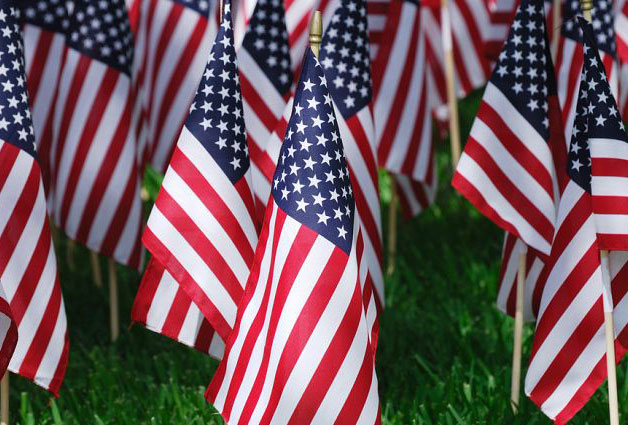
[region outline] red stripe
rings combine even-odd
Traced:
[[[384,28],[382,37],[377,55],[372,65],[372,76],[373,92],[376,93],[375,97],[378,97],[382,80],[386,69],[390,61],[390,56],[395,44],[395,39],[396,31],[391,31],[398,28],[402,9],[402,2],[391,2],[389,10],[386,19],[386,24]],[[419,28],[417,24],[415,30]],[[371,5],[370,1],[367,6]]]
[[[186,317],[192,303],[191,299],[187,295],[181,287],[179,287],[173,300],[162,327],[162,333],[167,336],[175,340],[180,340],[180,334]]]
[[[376,155],[373,151],[370,143],[370,139],[360,121],[358,113],[345,120],[347,126],[354,140],[355,146],[357,147],[364,162],[373,187],[378,188],[378,177],[376,159]],[[370,111],[369,113],[369,119],[371,119]]]
[[[478,28],[479,22],[477,22],[469,7],[470,6],[467,1],[459,1],[455,3],[458,7],[458,9],[461,13],[465,24],[465,28],[468,30],[467,35],[474,45],[474,55],[477,59],[480,66],[483,72],[483,82],[490,76],[490,67],[483,54],[483,41],[480,29]],[[486,12],[488,12],[488,8],[482,3]],[[455,39],[453,44],[457,44],[457,39]],[[472,52],[466,52],[467,55]]]
[[[195,343],[195,348],[199,351],[205,353],[209,353],[210,347],[215,334],[214,330],[206,319],[203,319],[201,323],[200,327],[198,331]]]
[[[147,324],[147,315],[153,302],[161,279],[165,270],[154,258],[150,259],[136,295],[134,301],[131,314],[132,321],[145,325]]]
[[[4,141],[0,140],[0,191],[4,190],[4,187],[8,178],[9,177],[21,150],[14,145]]]
[[[259,119],[264,125],[269,133],[273,131],[279,119],[266,102],[260,95],[256,89],[251,83],[247,77],[246,70],[241,68],[239,74],[240,77],[241,91],[243,98],[249,105]],[[276,111],[279,113],[282,111]]]
[[[374,364],[374,356],[369,349],[367,345],[361,367],[350,393],[341,411],[336,419],[336,423],[341,424],[357,423],[366,406],[366,402],[373,382],[373,375],[375,371]]]
[[[67,328],[64,337],[64,343],[63,350],[49,386],[48,390],[57,398],[59,397],[59,390],[63,381],[65,374],[67,366],[69,355],[69,342]]]
[[[39,35],[35,44],[36,46],[32,62],[29,67],[28,73],[27,86],[30,104],[31,105],[35,105],[39,92],[39,88],[42,81],[42,78],[45,66],[48,62],[48,59],[51,52],[51,47],[55,34],[42,28],[38,27]]]
[[[628,177],[628,160],[617,158],[601,158],[592,156],[592,168],[594,177]],[[625,142],[617,140],[618,147],[624,144]]]
[[[353,189],[353,193],[356,205],[356,208],[360,217],[364,230],[374,249],[380,264],[383,264],[383,250],[382,243],[377,224],[372,212],[371,207],[368,203],[361,187],[355,176],[353,169],[349,166],[350,173],[350,177]],[[372,207],[379,208],[379,205]]]

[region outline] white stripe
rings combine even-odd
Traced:
[[[590,148],[592,158],[610,158],[615,159],[628,160],[628,144],[621,140],[596,138],[589,138]]]
[[[153,299],[148,310],[146,320],[146,327],[156,332],[161,333],[166,319],[174,301],[178,289],[178,285],[174,279],[165,270],[159,283]]]
[[[267,108],[274,116],[278,120],[281,116],[285,103],[284,99],[278,92],[273,84],[244,47],[238,53],[238,62],[240,73],[245,76],[247,80],[251,85],[256,93],[262,98]],[[270,131],[273,129],[267,129]],[[247,128],[248,130],[248,121]]]
[[[51,383],[64,351],[66,345],[67,323],[64,304],[62,298],[61,301],[60,309],[53,331],[38,369],[35,376],[35,382],[43,387],[48,388]],[[46,320],[52,320],[53,318],[47,317]]]

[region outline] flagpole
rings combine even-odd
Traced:
[[[552,12],[553,16],[553,25],[552,32],[553,30],[551,51],[554,62],[556,61],[558,49],[558,43],[560,35],[562,22],[561,23],[562,17],[562,0],[553,0],[553,8]]]
[[[527,247],[525,247],[519,256],[516,289],[516,304],[514,330],[513,357],[512,364],[511,387],[511,406],[515,414],[517,414],[520,397],[520,383],[521,375],[522,353],[523,317],[523,311],[525,292]]]
[[[389,208],[388,227],[388,263],[386,272],[387,276],[391,276],[394,272],[396,260],[397,232],[397,205],[398,197],[396,180],[393,173],[389,173],[391,185],[391,195]]]
[[[72,239],[68,238],[67,237],[66,248],[66,260],[68,267],[71,272],[75,271],[75,264],[74,257],[75,247],[75,243]]]
[[[610,425],[619,425],[619,414],[617,388],[615,345],[615,336],[613,312],[613,306],[611,287],[610,267],[609,254],[608,250],[600,250],[600,256],[603,284],[603,298],[606,346],[607,379],[608,389]],[[590,23],[592,18],[591,14],[591,10],[593,6],[593,0],[581,0],[581,8],[585,19]]]
[[[446,78],[447,96],[449,111],[449,124],[451,151],[453,168],[455,169],[460,158],[461,152],[461,147],[458,110],[456,93],[455,88],[455,75],[453,51],[450,16],[448,6],[448,0],[441,0],[441,34],[444,52]]]
[[[103,287],[102,275],[99,256],[97,252],[90,250],[90,261],[93,281],[95,286],[99,288]]]
[[[0,425],[9,425],[9,376],[10,372],[7,370],[2,378],[0,382]]]
[[[114,342],[119,338],[119,319],[118,286],[115,265],[115,260],[109,257],[108,262],[109,285],[110,305],[110,325],[111,341]]]
[[[310,27],[309,40],[310,46],[314,54],[318,59],[320,48],[322,41],[322,17],[321,12],[317,10],[313,14],[311,20]]]

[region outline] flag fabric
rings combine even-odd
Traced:
[[[210,324],[180,285],[166,270],[159,262],[151,258],[144,274],[133,305],[131,316],[133,321],[142,325],[152,331],[163,335],[215,358],[221,359],[224,351],[224,343],[213,329]]]
[[[292,114],[273,181],[272,193],[251,272],[238,313],[236,324],[226,346],[225,354],[206,392],[207,397],[228,423],[282,424],[289,423],[381,423],[373,349],[363,301],[363,288],[359,275],[360,230],[353,195],[352,185],[328,87],[331,83],[312,51],[307,50]],[[307,103],[313,107],[298,107]]]
[[[187,119],[174,152],[143,236],[143,242],[151,253],[181,286],[223,340],[228,337],[235,322],[237,305],[240,300],[253,258],[257,238],[246,133],[231,22],[230,2],[225,1],[221,25]]]
[[[17,325],[11,313],[10,305],[2,288],[2,284],[0,281],[0,374],[4,375],[8,367],[11,358],[14,352],[17,342],[18,337],[17,330]]]
[[[565,140],[571,140],[571,132],[574,127],[573,122],[575,115],[580,74],[583,64],[583,51],[582,36],[579,31],[579,27],[575,22],[574,17],[581,15],[580,2],[567,1],[563,3],[562,17],[563,23],[557,49],[556,66],[556,72],[558,91],[563,120]],[[618,95],[618,74],[616,58],[616,46],[614,28],[614,15],[611,0],[598,0],[594,5],[591,12],[596,40],[610,83],[612,95]]]
[[[419,182],[427,182],[433,169],[432,122],[432,109],[425,48],[425,35],[421,30],[419,5],[412,1],[391,1],[389,8],[387,22],[380,41],[379,54],[373,64],[374,110],[374,119],[379,165],[392,173],[401,174]]]
[[[382,40],[387,34],[386,26],[388,25],[389,8],[397,0],[367,0],[367,11],[369,35],[370,51],[371,59],[376,59]]]
[[[218,29],[218,1],[202,0],[136,0],[132,7],[137,23],[133,80],[141,100],[140,117],[137,129],[141,148],[138,153],[140,160],[145,161],[161,172],[165,172],[179,136],[186,119],[189,107],[193,100],[206,63],[207,53],[210,49]]]
[[[518,0],[495,0],[488,3],[489,8],[490,24],[486,32],[484,43],[485,55],[492,60],[497,60],[508,34],[510,26],[514,18],[519,2]],[[550,25],[548,28],[552,28]]]
[[[291,62],[294,71],[301,64],[301,60],[308,45],[309,30],[312,11],[317,10],[325,11],[320,8],[326,9],[326,3],[332,3],[339,0],[284,0],[284,4],[286,15],[286,24],[289,36]]]
[[[506,232],[502,252],[502,260],[497,301],[498,309],[511,317],[515,317],[516,309],[516,303],[517,283],[520,255],[524,253],[526,257],[525,266],[525,273],[523,313],[524,322],[535,322],[543,289],[543,284],[538,284],[545,266],[546,257],[529,247],[521,240]]]
[[[562,128],[557,111],[556,89],[546,33],[543,8],[530,1],[524,1],[519,8],[496,68],[485,90],[478,114],[475,120],[468,140],[451,184],[481,212],[497,224],[543,254],[549,254],[554,234],[554,223],[556,218],[555,203],[559,193],[552,147],[565,143],[556,129]]]
[[[134,102],[131,83],[131,64],[133,60],[133,42],[124,0],[104,2],[95,0],[74,1],[66,41],[68,49],[62,69],[54,120],[56,142],[52,148],[53,166],[53,205],[55,222],[71,238],[85,245],[90,249],[112,258],[123,264],[139,268],[141,261],[140,233],[142,224],[142,209],[140,197],[140,181],[136,158],[136,136],[131,124]]]
[[[16,325],[19,336],[15,350],[9,364],[9,370],[33,381],[57,395],[64,376],[68,358],[68,338],[65,311],[57,273],[56,259],[50,231],[40,167],[37,158],[33,128],[26,90],[23,45],[19,22],[20,16],[19,3],[9,0],[1,0],[0,5],[0,29],[3,35],[0,39],[0,112],[0,216],[0,280],[10,308],[10,313]],[[0,303],[0,311],[4,317],[10,315],[5,303]]]
[[[403,175],[393,175],[394,180],[393,184],[396,184],[397,190],[397,194],[403,215],[407,221],[418,215],[432,204],[436,198],[438,186],[438,180],[436,174],[432,171],[427,178],[425,182],[420,182]],[[433,170],[435,164],[432,163],[431,169]]]
[[[269,193],[270,181],[277,159],[266,155],[265,146],[282,116],[290,95],[293,80],[284,8],[281,0],[259,0],[254,10],[238,54],[238,61],[246,127],[256,207],[260,224],[262,222]]]
[[[61,69],[67,49],[65,42],[65,32],[69,25],[67,9],[64,3],[60,0],[22,0],[21,4],[22,16],[24,22],[23,33],[27,76],[26,80],[40,166],[42,170],[43,181],[48,195],[50,188],[50,157],[53,141],[53,118]]]
[[[617,54],[620,61],[626,63],[628,62],[628,3],[624,0],[617,0],[614,6],[615,10],[615,15],[614,30],[616,38]]]
[[[376,295],[375,302],[379,308],[384,308],[384,288],[382,268],[383,254],[382,249],[378,172],[376,158],[375,134],[371,107],[372,91],[366,9],[366,0],[343,0],[338,5],[323,36],[320,54],[320,60],[329,84],[329,90],[336,109],[340,133],[346,152],[353,186],[358,218],[364,241],[364,257],[365,267],[361,277],[367,281],[367,286],[372,287]],[[315,104],[297,104],[294,108],[313,108]],[[327,143],[323,139],[316,143]]]
[[[604,66],[595,46],[593,28],[580,16],[577,25],[584,30],[583,62],[567,168],[569,180],[563,192],[558,209],[557,229],[547,267],[547,273],[525,386],[526,394],[552,419],[559,424],[565,423],[578,412],[607,377],[604,312],[614,312],[617,362],[626,351],[626,311],[628,303],[626,277],[625,273],[618,278],[615,271],[624,267],[628,255],[621,252],[612,252],[608,260],[601,259],[599,251],[609,247],[609,239],[600,234],[602,221],[597,218],[599,207],[595,198],[603,196],[602,189],[612,181],[603,177],[614,175],[628,144],[604,70]],[[608,154],[603,160],[598,159],[600,151]],[[613,188],[620,182],[614,181]]]

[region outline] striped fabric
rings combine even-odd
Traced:
[[[4,112],[0,122],[0,221],[0,280],[10,308],[10,313],[18,328],[18,342],[9,364],[9,370],[31,380],[57,395],[65,373],[68,357],[68,337],[65,311],[57,273],[57,265],[50,231],[40,167],[36,158],[35,141],[24,80],[26,76],[23,64],[23,48],[22,37],[19,31],[19,10],[16,3],[10,0],[1,0],[0,5],[0,27],[4,36],[0,40],[0,69],[4,70],[2,82],[3,90],[0,96],[0,106]],[[9,313],[5,303],[0,303],[0,311],[4,317]]]
[[[2,284],[0,281],[0,374],[4,375],[8,367],[11,358],[13,354],[18,340],[17,325],[11,313],[10,305],[2,288]]]
[[[217,32],[218,1],[194,0],[135,0],[131,10],[136,12],[132,18],[137,21],[136,41],[136,54],[134,65],[133,78],[142,100],[139,129],[143,135],[139,139],[143,146],[138,155],[159,171],[165,172],[176,143],[187,116],[187,112],[196,92],[206,62],[207,54]]]
[[[250,277],[247,283],[234,330],[227,343],[225,355],[206,393],[207,397],[229,424],[346,423],[380,424],[380,414],[374,356],[359,275],[360,232],[351,189],[351,182],[340,139],[331,141],[332,134],[338,131],[332,104],[323,101],[328,95],[322,69],[310,50],[305,60],[301,80],[295,96],[295,107],[275,175],[272,193]],[[316,176],[324,172],[335,177],[311,186],[301,184],[312,173]],[[326,134],[330,142],[311,146],[308,151],[299,148],[303,141],[313,140]],[[298,111],[297,106],[307,99],[317,100],[317,108]],[[319,126],[314,119],[319,116],[331,117]],[[312,166],[299,167],[303,162]]]
[[[394,3],[398,0],[367,0],[367,11],[369,34],[370,49],[371,59],[376,59],[382,39],[387,35],[387,20],[389,12],[390,4]]]
[[[596,163],[595,152],[599,152],[600,138],[616,138],[620,132],[624,141],[614,141],[614,150],[619,153],[626,144],[626,136],[611,95],[603,64],[596,49],[592,27],[580,16],[578,26],[584,29],[584,59],[573,131],[570,143],[567,172],[569,180],[558,207],[557,229],[546,271],[547,275],[541,300],[530,364],[526,378],[526,393],[555,423],[565,423],[580,410],[606,378],[604,312],[613,312],[616,321],[615,336],[624,334],[626,293],[628,289],[628,280],[613,280],[614,271],[622,267],[626,257],[623,252],[617,258],[612,251],[610,259],[601,257],[599,250],[611,247],[610,242],[618,242],[600,233],[602,220],[598,220],[600,188],[595,179],[613,172],[613,160]],[[618,361],[624,353],[626,346],[623,339],[617,353]]]
[[[221,359],[224,351],[224,343],[201,313],[199,309],[177,282],[157,260],[151,258],[143,277],[135,299],[131,315],[133,321],[142,325],[152,331],[163,335],[190,347],[192,347],[217,359]]]
[[[546,34],[543,9],[535,6],[528,1],[523,1],[520,7],[494,73],[485,90],[482,102],[451,184],[484,214],[505,230],[520,238],[528,245],[547,255],[554,235],[555,203],[559,192],[552,149],[558,136],[556,129],[561,127],[558,116],[549,112],[557,110],[556,90]],[[534,38],[534,43],[521,41]]]
[[[27,85],[40,165],[42,169],[42,176],[48,196],[50,193],[51,174],[50,154],[53,143],[53,117],[61,69],[67,49],[65,42],[64,29],[69,24],[66,6],[59,0],[44,2],[36,0],[23,0],[21,5],[24,22],[23,32],[25,48],[25,57],[27,73]]]
[[[492,60],[496,60],[502,48],[508,34],[509,29],[515,15],[519,2],[518,0],[495,0],[489,3],[489,8],[490,24],[488,28],[485,32],[484,41],[485,55]],[[548,28],[552,28],[550,25]]]
[[[141,262],[140,232],[142,227],[139,172],[136,163],[136,139],[132,121],[134,103],[131,84],[132,40],[124,0],[110,1],[103,10],[104,2],[95,7],[96,0],[74,1],[74,12],[70,19],[67,39],[68,49],[63,66],[54,120],[54,131],[58,138],[52,149],[53,173],[53,199],[54,217],[57,224],[71,238],[85,245],[92,250],[113,258],[120,263],[138,268]],[[101,39],[98,23],[112,29]],[[85,20],[91,23],[89,31],[83,31]],[[111,22],[105,23],[106,15],[115,17]]]
[[[209,58],[188,118],[184,126],[142,239],[146,247],[177,281],[224,341],[230,333],[236,317],[236,311],[249,271],[257,241],[253,202],[242,105],[239,89],[229,1],[225,2],[223,21]]]
[[[520,254],[525,253],[526,256],[524,302],[523,309],[523,317],[526,322],[534,322],[537,315],[541,296],[543,289],[543,285],[539,284],[540,278],[544,268],[545,263],[542,257],[539,253],[528,247],[519,239],[508,233],[506,233],[502,251],[502,260],[497,301],[497,306],[499,310],[514,318],[516,311],[516,302],[517,280]]]
[[[438,181],[436,173],[431,172],[425,182],[419,182],[402,175],[394,175],[395,183],[397,186],[397,193],[404,218],[408,220],[419,215],[424,210],[428,208],[434,201],[437,195]],[[432,170],[435,164],[432,164]]]

